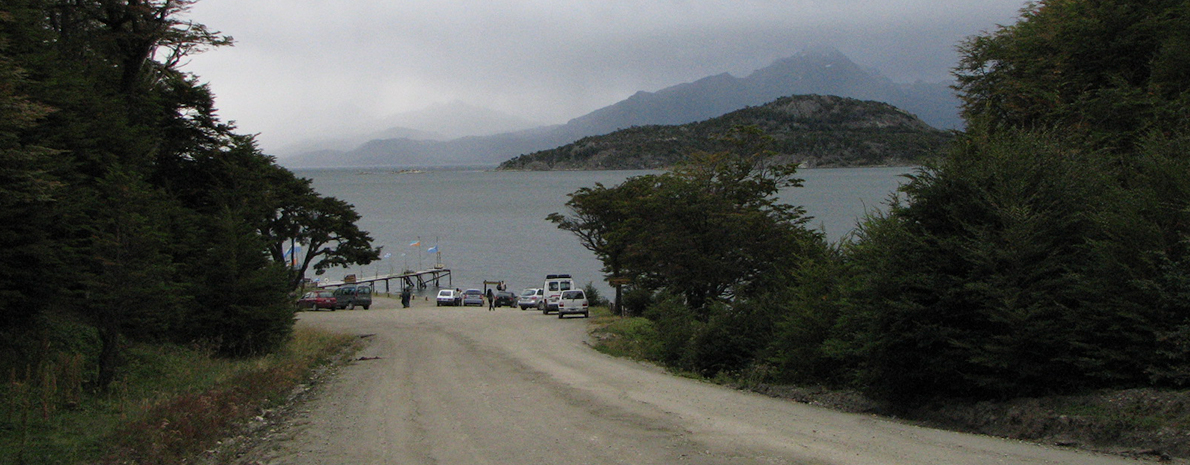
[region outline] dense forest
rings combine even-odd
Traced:
[[[567,213],[549,215],[559,228],[573,232],[603,262],[606,274],[631,282],[621,299],[626,314],[641,316],[631,331],[648,335],[647,357],[700,375],[855,388],[879,399],[903,405],[936,398],[995,399],[1125,387],[1183,387],[1190,383],[1190,19],[1190,2],[1179,0],[1043,1],[1028,5],[1017,23],[963,41],[955,74],[967,127],[941,156],[926,162],[889,201],[886,212],[869,215],[854,235],[834,245],[807,228],[803,210],[773,200],[779,188],[798,185],[793,166],[776,161],[762,130],[746,126],[728,134],[729,149],[693,156],[669,172],[634,177],[617,186],[598,185],[571,193]]]
[[[816,167],[864,166],[888,164],[915,164],[926,158],[937,155],[952,138],[950,133],[932,128],[916,117],[885,103],[822,95],[798,95],[781,98],[763,105],[743,109],[703,121],[679,125],[655,125],[626,128],[604,135],[587,137],[568,145],[519,156],[501,164],[499,169],[518,170],[572,170],[667,169],[686,159],[690,154],[700,152],[712,153],[730,149],[731,142],[720,136],[739,126],[756,126],[769,137],[768,149],[773,153],[770,162],[793,163]]]
[[[79,387],[104,390],[121,376],[121,349],[133,341],[201,345],[218,355],[239,356],[268,353],[288,338],[294,321],[290,295],[307,269],[319,271],[338,264],[366,263],[379,257],[368,234],[355,226],[358,215],[348,203],[315,194],[308,181],[296,177],[259,151],[253,138],[220,121],[209,88],[181,68],[189,55],[233,43],[231,38],[181,18],[193,0],[81,1],[53,0],[5,0],[0,12],[0,239],[0,379],[23,382],[38,379],[70,380]],[[303,244],[308,252],[293,264],[284,256],[292,244]]]

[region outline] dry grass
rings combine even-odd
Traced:
[[[351,350],[356,337],[299,329],[284,349],[265,357],[236,360],[214,358],[201,349],[172,346],[137,346],[129,349],[126,373],[105,395],[83,394],[81,376],[76,380],[54,374],[73,370],[68,363],[60,369],[30,370],[30,376],[10,376],[3,405],[6,417],[0,425],[0,464],[113,463],[178,463],[205,450],[243,423],[280,402],[316,368]]]

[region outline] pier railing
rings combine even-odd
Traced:
[[[359,277],[354,282],[336,281],[324,281],[317,284],[318,288],[337,287],[352,284],[370,284],[375,290],[377,287],[376,283],[383,281],[385,285],[384,293],[391,293],[390,280],[396,280],[400,281],[400,289],[410,288],[425,289],[431,284],[437,287],[441,287],[441,281],[445,279],[448,283],[446,287],[453,287],[451,269],[441,268],[409,272],[398,274],[387,274],[370,277]]]

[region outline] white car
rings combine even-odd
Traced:
[[[562,319],[565,315],[572,314],[582,314],[585,318],[589,318],[589,303],[583,290],[568,290],[561,293],[558,303],[558,317]]]
[[[536,308],[543,295],[543,290],[539,288],[527,288],[522,291],[517,301],[517,305],[523,310],[530,308]]]
[[[454,290],[450,289],[439,290],[436,301],[437,306],[461,306],[462,296]]]

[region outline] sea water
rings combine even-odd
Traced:
[[[347,274],[368,277],[411,270],[425,270],[440,265],[451,270],[451,278],[442,286],[482,289],[484,281],[504,281],[515,293],[527,287],[540,287],[547,273],[570,273],[578,284],[594,283],[606,295],[610,288],[604,280],[601,262],[571,233],[563,231],[544,218],[551,213],[570,214],[565,204],[571,192],[600,183],[611,188],[631,176],[655,173],[650,171],[574,171],[518,172],[477,170],[436,170],[356,169],[295,170],[297,175],[311,180],[313,188],[322,195],[334,197],[352,204],[361,216],[358,226],[370,234],[374,245],[383,247],[382,260],[363,266],[330,269],[322,277],[309,272],[307,277],[337,281]],[[778,196],[782,202],[802,206],[811,219],[807,226],[823,231],[832,242],[850,233],[865,214],[887,209],[887,201],[914,168],[896,167],[801,170],[797,177],[804,179],[803,187],[783,189]],[[432,287],[418,294],[432,296],[437,291]],[[398,292],[401,284],[393,280],[391,291]],[[384,283],[379,283],[378,292],[385,292]]]

